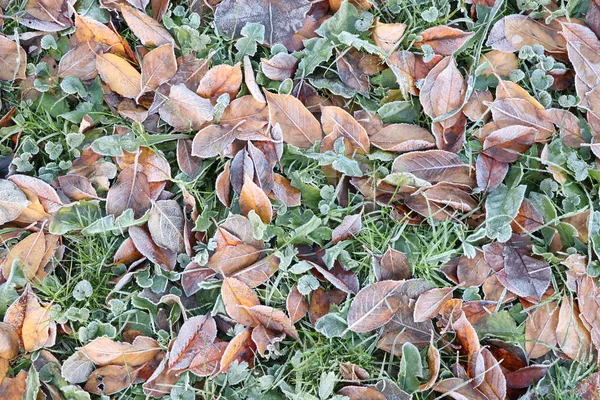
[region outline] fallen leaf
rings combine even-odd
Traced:
[[[0,178],[0,225],[4,225],[5,223],[10,222],[17,218],[28,206],[31,203],[27,200],[27,196],[14,183]]]
[[[245,326],[256,326],[258,323],[247,310],[247,308],[260,304],[258,297],[246,284],[234,278],[226,277],[225,276],[221,290],[221,296],[227,312],[235,321]]]
[[[424,45],[429,45],[433,49],[434,53],[444,56],[449,56],[453,54],[461,48],[474,34],[470,32],[465,32],[459,29],[441,25],[427,29],[419,34],[422,39],[414,44],[419,49]]]
[[[141,88],[142,86],[141,93],[155,90],[161,85],[169,81],[177,72],[177,62],[175,57],[173,45],[169,43],[152,50],[145,55],[142,61]]]
[[[83,355],[99,366],[115,365],[135,367],[140,366],[149,362],[159,353],[161,349],[157,341],[149,337],[143,336],[137,336],[132,343],[121,342],[117,342],[105,336],[94,339],[94,340],[82,347],[77,348]]]
[[[261,23],[265,28],[265,42],[270,45],[280,43],[289,48],[292,37],[302,26],[306,15],[312,4],[306,0],[299,0],[292,3],[269,0],[244,0],[240,1],[224,0],[218,6],[215,13],[215,24],[218,30],[222,31],[235,39],[239,37],[241,29],[248,23]]]
[[[201,97],[186,87],[185,83],[180,83],[171,87],[169,94],[164,103],[159,110],[160,117],[177,131],[187,131],[200,129],[205,123],[210,122],[213,118],[214,109],[210,101]]]
[[[148,225],[148,229],[154,242],[159,246],[177,253],[183,253],[185,250],[185,241],[183,233],[184,223],[185,219],[180,205],[174,200],[159,200],[153,203],[149,216]]]
[[[16,299],[6,312],[4,318],[4,322],[8,324],[17,331],[22,345],[25,351],[31,352],[44,347],[53,347],[56,337],[56,325],[52,319],[50,308],[41,305],[38,298],[34,293],[30,285],[27,285],[20,297]]]
[[[386,126],[371,136],[370,137],[371,144],[380,149],[385,151],[398,152],[403,152],[416,151],[430,149],[435,147],[435,141],[433,136],[427,130],[416,125],[404,124],[392,124]]]
[[[260,67],[262,71],[267,78],[272,80],[281,81],[293,77],[299,62],[298,58],[284,52],[280,52],[269,59],[261,59]]]
[[[25,51],[23,48],[13,41],[4,36],[0,36],[0,80],[6,80],[25,79],[25,70],[27,63],[27,56]]]
[[[228,94],[230,99],[235,99],[240,89],[242,81],[242,72],[240,64],[238,63],[233,66],[225,64],[218,65],[210,69],[201,80],[196,93],[204,98],[210,99],[213,104],[215,104],[218,98],[224,94]]]
[[[158,47],[167,44],[173,44],[174,40],[167,30],[159,23],[144,12],[131,7],[127,5],[121,5],[120,9],[127,24],[136,37],[145,45]]]
[[[217,331],[215,320],[209,315],[201,315],[190,318],[182,325],[176,338],[168,354],[168,366],[170,370],[177,370],[181,371],[190,367],[191,363],[203,347],[207,346],[213,343],[216,337]]]
[[[263,190],[259,187],[246,175],[244,181],[240,195],[240,206],[242,215],[247,216],[250,211],[255,211],[257,215],[261,218],[264,223],[269,223],[273,217],[273,210],[269,199]]]
[[[348,329],[357,332],[367,332],[375,329],[387,323],[394,315],[400,305],[399,301],[396,297],[398,288],[402,285],[403,281],[382,281],[370,285],[364,288],[357,294],[352,303],[348,315]]]
[[[114,54],[106,53],[108,54],[96,54],[96,65],[99,73],[105,83],[115,92],[127,98],[136,98],[140,92],[141,88],[141,74],[126,60]]]
[[[554,303],[549,303],[538,306],[525,323],[525,350],[530,358],[537,358],[542,356],[551,350],[557,343],[556,333],[559,315],[558,306]]]
[[[301,148],[311,147],[316,141],[322,139],[322,133],[320,124],[305,106],[297,99],[290,95],[283,95],[264,92],[267,98],[269,113],[269,118],[272,125],[280,124],[283,134],[283,140],[288,143]]]
[[[470,165],[464,164],[456,154],[441,150],[429,150],[422,152],[412,152],[401,155],[395,159],[392,168],[392,172],[410,173],[414,175],[418,178],[423,179],[431,183],[443,182],[444,181],[473,186],[474,179]]]

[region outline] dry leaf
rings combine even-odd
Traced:
[[[133,98],[137,97],[141,89],[141,75],[128,61],[114,54],[106,53],[108,54],[96,54],[96,65],[99,73],[105,83],[115,92],[127,98]]]
[[[150,212],[148,223],[148,229],[154,242],[159,246],[177,253],[183,253],[185,249],[183,232],[184,222],[185,219],[180,205],[174,200],[159,200],[154,203]]]
[[[39,300],[32,290],[30,285],[27,285],[20,297],[8,308],[4,317],[4,322],[10,325],[19,335],[21,344],[26,351],[31,352],[44,347],[53,347],[56,337],[56,324],[52,321],[50,308],[45,306],[40,305]]]
[[[142,67],[141,84],[142,88],[140,93],[155,90],[161,85],[169,81],[177,72],[177,62],[175,57],[173,45],[169,43],[156,48],[146,54],[142,61]]]
[[[120,9],[125,20],[131,30],[141,42],[145,45],[158,47],[167,44],[173,44],[174,40],[167,30],[159,23],[144,12],[123,4]]]
[[[419,34],[422,39],[414,43],[415,47],[420,48],[424,45],[429,45],[433,49],[434,53],[444,56],[450,56],[461,48],[473,35],[473,33],[463,31],[459,29],[441,25],[427,29]]]
[[[292,78],[296,70],[299,60],[292,55],[282,52],[283,53],[278,53],[269,59],[261,59],[261,69],[265,76],[271,80],[282,81],[289,78]]]
[[[348,329],[357,332],[367,332],[375,329],[387,323],[394,315],[400,305],[397,297],[397,291],[401,286],[404,281],[381,281],[368,286],[364,288],[357,294],[352,303],[348,315]]]
[[[305,106],[297,99],[290,95],[282,95],[265,92],[267,98],[268,104],[270,122],[274,126],[279,123],[283,133],[283,140],[288,143],[301,148],[311,147],[316,141],[322,139],[322,133],[320,124]]]
[[[247,216],[250,211],[255,211],[257,215],[261,218],[264,223],[269,223],[273,217],[273,210],[269,199],[263,190],[259,187],[245,174],[244,183],[240,195],[240,206],[242,215]]]
[[[211,68],[203,77],[200,82],[196,93],[204,98],[210,99],[213,104],[215,104],[218,98],[224,94],[228,94],[231,100],[235,99],[240,89],[242,81],[242,72],[240,64],[238,63],[233,66],[222,64]]]
[[[557,303],[549,303],[538,306],[526,321],[525,326],[525,349],[530,358],[537,358],[542,356],[551,350],[557,343],[556,333],[559,313]]]
[[[4,36],[0,35],[0,80],[6,80],[25,79],[25,70],[27,63],[27,56],[25,51],[23,48],[13,41]]]
[[[246,284],[234,278],[225,277],[221,290],[221,296],[228,314],[237,322],[245,326],[255,326],[259,324],[246,309],[260,304],[258,297]]]

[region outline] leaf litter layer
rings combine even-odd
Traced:
[[[600,197],[600,3],[595,0],[471,0],[467,1],[367,0],[208,0],[200,3],[159,0],[28,0],[0,3],[0,238],[0,399],[225,399],[408,400],[595,399],[599,390],[598,353],[600,346]]]

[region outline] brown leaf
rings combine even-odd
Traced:
[[[246,284],[234,278],[225,277],[221,290],[221,296],[227,312],[235,321],[245,326],[256,326],[258,323],[247,310],[247,308],[260,304],[258,297]]]
[[[271,254],[242,269],[231,274],[231,276],[243,282],[250,287],[253,288],[261,285],[268,281],[271,276],[279,269],[280,259],[276,256]]]
[[[99,366],[113,365],[130,366],[136,367],[148,363],[159,353],[161,349],[157,341],[149,337],[143,336],[137,336],[132,343],[121,342],[117,342],[105,336],[94,339],[94,340],[82,347],[76,348],[85,356]]]
[[[210,258],[206,266],[226,276],[230,276],[256,261],[262,252],[255,247],[245,244],[238,244],[240,245],[227,246],[221,250],[218,249]]]
[[[227,342],[218,341],[201,347],[196,355],[192,360],[189,367],[189,371],[200,377],[211,376],[219,372],[220,363],[225,353],[225,349],[229,347]]]
[[[273,186],[272,195],[274,199],[281,201],[289,207],[293,207],[301,205],[301,194],[300,190],[292,186],[291,182],[286,178],[280,175],[275,173],[273,176]]]
[[[294,339],[298,339],[298,334],[290,318],[282,311],[268,306],[260,305],[256,305],[248,308],[249,313],[267,329],[277,332],[283,332]]]
[[[170,271],[174,269],[176,262],[177,254],[170,250],[159,247],[153,240],[147,228],[134,226],[129,228],[129,233],[137,250],[152,262],[158,264],[163,268]]]
[[[432,60],[427,62],[424,61],[422,55],[416,55],[407,51],[398,51],[393,53],[388,57],[387,62],[391,69],[394,73],[402,93],[406,94],[419,95],[419,89],[416,87],[415,82],[426,77],[432,68],[440,62],[443,58],[440,56],[434,56]]]
[[[439,374],[440,370],[440,362],[441,358],[439,350],[434,346],[430,345],[428,349],[428,360],[429,378],[427,382],[419,386],[419,391],[425,391],[430,389],[434,386]]]
[[[321,152],[334,149],[334,142],[339,138],[344,138],[345,150],[346,155],[351,155],[356,152],[364,154],[369,153],[370,145],[370,140],[364,127],[357,122],[351,115],[339,107],[331,106],[321,107],[321,121],[323,126],[323,130],[327,136],[322,140],[321,147]]]
[[[448,378],[438,382],[434,387],[433,390],[439,392],[456,400],[489,400],[484,394],[477,389],[473,387],[471,383],[459,378]]]
[[[520,234],[525,233],[531,233],[544,227],[543,217],[530,200],[524,199],[517,215],[514,219],[511,224],[513,232]]]
[[[357,332],[367,332],[375,329],[387,323],[398,309],[400,305],[396,296],[396,292],[403,282],[401,281],[382,281],[370,285],[364,288],[357,294],[352,303],[348,315],[348,329]]]
[[[10,222],[19,217],[20,214],[27,209],[31,202],[27,198],[26,194],[13,183],[4,179],[0,179],[0,224],[3,225],[8,222]]]
[[[311,323],[314,326],[320,318],[329,313],[331,302],[325,290],[320,287],[310,293],[310,302],[308,310],[309,314],[309,319]]]
[[[285,337],[284,333],[277,334],[267,329],[263,325],[259,325],[252,330],[252,341],[256,344],[258,353],[263,357],[268,357],[272,353],[278,355],[282,354],[276,348],[275,344],[282,341]]]
[[[202,282],[215,275],[215,271],[210,268],[206,267],[201,267],[195,262],[190,262],[186,267],[182,274],[181,282],[186,296],[190,297],[201,289],[198,284]]]
[[[485,394],[489,400],[505,400],[507,392],[506,379],[501,367],[501,365],[487,348],[483,348],[481,351],[481,355],[483,356],[485,372],[484,379],[481,384],[477,387],[479,391]]]
[[[446,301],[452,298],[453,288],[434,288],[420,295],[415,303],[414,316],[414,322],[422,322],[435,317]]]
[[[252,368],[254,357],[254,343],[251,338],[252,330],[246,329],[239,333],[231,340],[223,353],[219,371],[221,373],[229,371],[231,364],[236,360],[240,363],[246,361]]]
[[[185,83],[180,83],[171,87],[169,95],[159,110],[160,117],[177,131],[187,131],[200,129],[205,123],[212,120],[214,110],[210,101],[201,97],[186,87]]]
[[[24,14],[19,16],[18,22],[32,29],[48,32],[57,32],[68,28],[73,25],[71,18],[73,12],[67,1],[63,0],[28,0],[25,6]]]
[[[291,320],[293,324],[294,324],[304,317],[308,311],[309,307],[307,302],[303,295],[299,292],[295,284],[290,291],[287,297],[286,303],[286,307]]]
[[[145,55],[142,62],[142,69],[141,82],[142,88],[141,93],[154,90],[164,83],[168,82],[177,72],[177,62],[175,57],[173,45],[169,43],[152,50]]]
[[[482,74],[487,75],[495,74],[501,77],[508,77],[513,70],[518,69],[518,58],[513,52],[505,52],[497,50],[492,50],[483,54],[482,55],[479,61],[479,66],[486,62],[490,65],[488,68],[482,71]]]
[[[236,130],[237,126],[233,127],[226,125],[218,124],[220,125],[210,125],[204,128],[197,133],[193,140],[191,154],[196,157],[203,158],[211,158],[224,154],[236,138]]]
[[[437,118],[457,110],[462,106],[464,97],[466,90],[466,83],[455,62],[452,57],[447,57],[437,64],[428,74],[421,88],[419,99],[423,107],[425,113],[432,118]],[[441,126],[444,130],[450,128],[458,122],[461,114],[458,113],[453,116],[440,121]]]
[[[370,137],[370,142],[376,147],[385,151],[400,152],[406,152],[430,149],[435,147],[435,142],[433,137],[427,130],[416,125],[404,124],[391,124],[386,126]]]
[[[377,57],[370,55],[365,55],[354,49],[343,54],[338,51],[338,55],[336,59],[337,72],[338,72],[340,80],[347,86],[366,96],[367,96],[370,88],[369,79],[369,75],[373,75],[377,70],[375,66],[379,63],[379,59]]]
[[[64,205],[54,188],[47,183],[37,178],[25,175],[14,174],[7,179],[15,184],[29,197],[30,194],[35,195],[46,211],[47,212],[52,214],[59,210]]]
[[[378,281],[391,280],[401,280],[408,279],[413,275],[409,261],[403,252],[394,249],[390,246],[386,252],[381,256],[375,256],[373,262],[374,273]]]
[[[567,146],[574,148],[579,148],[585,143],[585,139],[582,136],[582,132],[579,123],[579,119],[574,114],[567,110],[551,108],[551,109],[546,110],[545,114],[552,121],[559,131],[562,142]]]
[[[232,126],[236,126],[241,136],[245,134],[262,133],[269,122],[269,110],[266,104],[258,101],[253,96],[244,96],[235,99],[227,106],[220,119],[220,124]]]
[[[279,81],[284,81],[285,79],[292,78],[294,74],[299,61],[297,58],[284,52],[280,52],[269,59],[261,59],[261,70],[268,79]]]
[[[198,354],[202,348],[211,344],[215,341],[217,330],[215,320],[209,315],[201,315],[190,318],[182,325],[176,338],[168,355],[168,365],[170,370],[184,370],[190,367],[191,363]]]
[[[392,168],[392,172],[404,173],[408,172],[414,175],[419,179],[423,179],[431,183],[443,182],[444,181],[472,186],[474,182],[470,165],[464,164],[456,154],[441,150],[430,150],[422,152],[414,152],[401,155],[395,159]]]
[[[487,40],[486,45],[492,47],[492,49],[510,53],[515,52],[526,46],[532,46],[536,44],[541,44],[550,53],[565,53],[565,41],[559,34],[561,23],[554,19],[551,24],[546,24],[542,21],[535,20],[525,15],[514,14],[507,16],[496,22],[491,30]]]
[[[213,104],[215,104],[217,99],[223,94],[227,93],[231,99],[235,99],[240,89],[242,81],[242,72],[240,64],[238,63],[233,66],[222,64],[211,68],[203,77],[200,82],[196,93],[204,98],[210,99]]]
[[[75,33],[70,39],[70,41],[81,46],[88,46],[87,43],[98,43],[106,46],[110,49],[109,52],[121,56],[126,57],[128,54],[123,44],[124,42],[120,36],[107,26],[90,17],[83,15],[75,14]]]
[[[225,165],[223,170],[217,177],[215,184],[215,190],[217,197],[222,204],[229,208],[231,206],[230,189],[231,191],[230,170],[230,162],[228,161]]]
[[[552,273],[550,265],[545,261],[532,257],[532,253],[531,248],[532,244],[529,240],[514,234],[511,239],[504,244],[492,244],[483,246],[485,258],[488,263],[498,274],[498,268],[503,268],[506,277],[501,282],[506,285],[509,290],[518,295],[524,297],[530,297],[539,301],[550,283]],[[498,256],[492,256],[498,251]],[[500,248],[494,251],[495,246]]]
[[[96,54],[96,65],[99,73],[103,81],[115,92],[127,98],[136,98],[140,92],[141,86],[141,76],[139,72],[124,59],[114,54],[106,53],[108,54]]]
[[[199,173],[201,169],[202,165],[202,159],[191,154],[192,148],[192,140],[184,139],[179,139],[177,142],[177,163],[180,169],[187,175],[192,178],[195,178]]]
[[[45,267],[42,262],[46,253],[46,238],[42,229],[39,231],[31,234],[10,248],[2,265],[2,273],[7,280],[10,275],[14,264],[20,267],[23,273],[28,280],[32,280]]]
[[[492,158],[498,161],[508,163],[517,161],[525,151],[527,151],[534,141],[538,131],[534,128],[518,125],[512,125],[495,131],[485,139],[483,146],[483,153]]]
[[[402,23],[383,23],[377,20],[371,31],[373,41],[377,47],[381,48],[385,52],[389,54],[396,48],[406,29],[406,25]]]
[[[508,172],[509,166],[510,164],[498,161],[484,154],[480,154],[477,158],[476,165],[476,176],[478,188],[490,192],[499,187]]]
[[[25,395],[27,386],[27,381],[28,374],[25,370],[21,370],[14,378],[6,378],[1,382],[0,389],[0,397],[4,400],[22,400]]]
[[[340,372],[345,380],[354,381],[358,381],[367,380],[370,378],[370,374],[366,370],[355,364],[349,363],[340,363]]]
[[[367,387],[355,386],[346,386],[338,391],[337,394],[341,396],[347,396],[351,400],[386,400],[386,397],[380,392],[372,388]]]
[[[165,184],[150,184],[145,173],[139,171],[138,165],[134,164],[121,171],[115,185],[109,189],[106,199],[106,213],[118,216],[128,209],[132,209],[136,218],[140,218],[151,207],[152,201],[156,199]]]
[[[435,53],[444,56],[450,56],[462,47],[474,34],[470,32],[465,32],[459,29],[441,25],[427,29],[419,34],[422,39],[414,44],[419,49],[424,45],[430,45]]]
[[[252,64],[249,57],[246,55],[243,60],[244,68],[244,81],[248,90],[255,100],[262,103],[267,103],[262,93],[260,88],[256,82],[256,80],[253,69]]]
[[[181,207],[176,200],[157,200],[153,205],[149,215],[148,225],[148,229],[151,235],[152,239],[158,246],[176,253],[183,253],[185,250],[185,241],[183,233],[184,223],[185,218]]]
[[[270,122],[273,126],[280,124],[283,134],[283,140],[288,143],[301,148],[311,147],[316,141],[322,139],[322,133],[320,124],[305,106],[297,99],[290,95],[273,94],[269,92],[265,92],[267,98],[268,104]]]
[[[525,350],[530,358],[537,358],[542,356],[551,350],[557,343],[557,339],[556,334],[559,314],[557,303],[548,303],[538,306],[525,323]]]
[[[591,350],[592,344],[590,334],[588,330],[583,323],[581,319],[578,305],[574,302],[572,303],[569,297],[565,294],[562,299],[557,322],[556,332],[557,342],[560,348],[566,355],[575,360],[583,360],[587,358]]]
[[[131,30],[140,41],[145,45],[157,47],[167,44],[173,44],[174,40],[167,30],[159,23],[144,12],[123,4],[120,9],[125,20]]]
[[[240,207],[242,215],[247,216],[250,211],[254,210],[264,223],[269,223],[273,216],[273,210],[269,199],[263,190],[259,187],[245,174],[244,183],[240,195]]]
[[[25,70],[27,63],[27,56],[25,51],[23,48],[13,41],[4,36],[0,35],[0,81],[5,80],[26,79]]]
[[[358,214],[350,215],[346,216],[338,226],[333,230],[332,235],[332,242],[335,243],[345,240],[357,235],[360,231],[362,227],[361,219],[362,219],[362,209]]]
[[[56,336],[56,324],[52,321],[50,308],[45,306],[40,305],[38,297],[33,292],[30,285],[27,285],[20,297],[13,302],[6,312],[3,320],[18,332],[21,344],[25,350],[29,352],[37,350],[44,347],[53,347]]]
[[[224,0],[217,7],[214,18],[217,29],[236,39],[240,37],[240,30],[248,23],[261,23],[265,28],[265,44],[281,43],[289,49],[292,44],[292,37],[303,25],[305,17],[311,7],[311,3],[306,0],[298,0],[294,2],[275,2],[268,0],[245,0],[241,1]]]
[[[358,278],[354,272],[345,270],[338,262],[330,269],[325,268],[315,263],[311,263],[316,271],[337,288],[346,293],[357,293],[359,289],[359,285]]]
[[[474,121],[482,120],[485,121],[489,120],[490,116],[488,112],[488,105],[485,103],[489,103],[493,101],[493,97],[490,91],[488,90],[483,91],[479,90],[474,90],[466,105],[463,108],[462,112],[469,120]]]
[[[19,337],[17,333],[13,327],[9,323],[0,322],[0,359],[7,360],[11,360],[16,357],[19,353]],[[0,384],[5,376],[5,374],[0,373]]]
[[[77,201],[80,200],[90,200],[99,198],[94,188],[89,180],[85,177],[78,175],[70,175],[64,175],[57,178],[63,192],[66,195],[73,200]]]
[[[90,393],[108,395],[116,393],[126,389],[136,381],[139,370],[137,370],[129,366],[113,365],[108,365],[94,370],[83,388]]]
[[[521,125],[537,129],[538,131],[534,141],[540,142],[545,140],[555,132],[554,126],[541,110],[531,103],[525,100],[518,98],[506,98],[508,99],[497,100],[489,105],[494,121],[500,128],[515,125]]]

